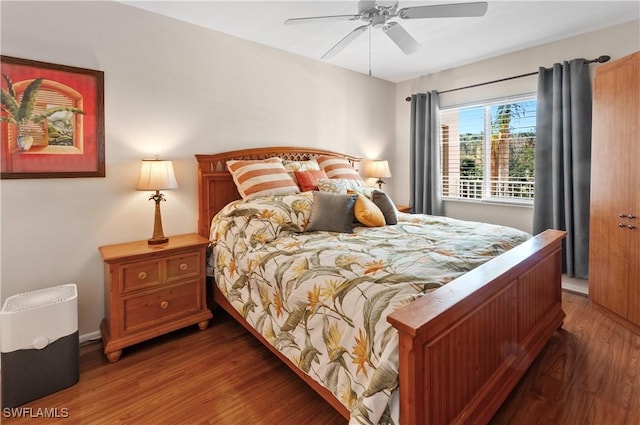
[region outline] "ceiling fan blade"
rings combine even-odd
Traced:
[[[484,15],[488,7],[488,2],[472,2],[470,3],[458,3],[411,7],[403,8],[398,11],[398,16],[403,19],[437,18],[456,17],[479,17]]]
[[[351,21],[360,19],[362,17],[359,15],[330,15],[328,16],[305,17],[297,18],[291,18],[284,21],[284,25],[299,24],[318,22],[343,21]]]
[[[400,25],[396,22],[390,22],[381,28],[397,46],[406,54],[411,54],[417,51],[420,47],[419,43]]]
[[[363,32],[370,26],[368,25],[365,25],[358,27],[351,32],[336,44],[323,55],[320,59],[325,59],[333,57],[341,51],[350,43],[354,40]]]

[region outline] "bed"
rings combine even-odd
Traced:
[[[505,252],[479,265],[473,263],[472,270],[457,273],[444,285],[434,285],[406,302],[406,297],[389,311],[368,307],[367,314],[381,315],[379,322],[387,322],[393,327],[381,337],[387,343],[392,337],[397,348],[393,353],[382,353],[379,346],[376,359],[388,359],[374,369],[366,355],[351,346],[325,352],[335,364],[321,376],[336,376],[335,369],[351,362],[356,369],[349,377],[354,387],[362,384],[356,379],[370,374],[377,389],[360,398],[346,396],[344,385],[338,387],[334,379],[319,379],[310,375],[309,370],[318,368],[318,359],[322,354],[311,341],[315,338],[330,340],[329,324],[305,327],[306,343],[295,344],[301,355],[293,357],[282,350],[283,340],[274,343],[274,335],[264,331],[264,314],[258,323],[251,315],[261,302],[248,304],[233,287],[253,286],[262,291],[257,300],[269,300],[257,283],[247,284],[244,278],[238,278],[228,286],[215,282],[212,286],[214,302],[231,315],[352,423],[389,423],[414,424],[487,423],[564,320],[561,302],[561,244],[565,232],[548,230],[538,235],[518,242],[515,247],[503,246]],[[321,156],[341,157],[355,165],[361,158],[320,149],[293,147],[267,147],[197,156],[199,205],[198,232],[205,237],[211,238],[212,226],[221,226],[220,219],[231,220],[240,215],[243,221],[248,212],[258,217],[275,203],[290,213],[301,229],[307,224],[300,202],[304,202],[304,194],[293,200],[277,197],[265,208],[255,200],[248,206],[244,204],[226,164],[230,160],[257,160],[276,157],[298,162]],[[293,281],[283,275],[295,265],[297,260],[288,258],[283,248],[302,245],[309,248],[327,246],[321,234],[288,232],[275,234],[271,240],[254,239],[248,231],[241,234],[244,252],[254,252],[255,245],[280,244],[279,252],[264,254],[281,266],[273,282]],[[410,233],[425,221],[449,228],[458,223],[454,220],[400,214],[398,225],[384,228],[356,228],[355,235],[394,241],[400,251],[409,239],[384,233],[392,230]],[[345,269],[354,270],[348,253],[354,249],[348,245],[355,236],[338,235],[343,253],[338,253]],[[374,261],[363,262],[362,276],[375,276],[382,266]],[[362,331],[363,327],[354,326],[355,340],[369,347],[376,346]],[[367,403],[381,394],[390,402],[383,410]],[[295,314],[295,308],[288,311],[297,325],[316,312]],[[384,305],[385,295],[375,294],[368,298]],[[229,263],[225,257],[217,264],[222,270]],[[314,306],[309,295],[300,305]],[[277,306],[267,301],[266,310],[276,311]],[[364,250],[378,249],[372,241]],[[377,374],[392,368],[393,374]],[[457,233],[473,232],[471,228]],[[425,282],[414,282],[416,287]]]

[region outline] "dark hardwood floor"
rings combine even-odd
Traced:
[[[491,424],[526,424],[627,425],[640,424],[640,337],[606,317],[584,296],[563,293],[563,307],[567,315],[562,329],[556,333],[494,418]]]
[[[37,409],[56,409],[60,416],[68,414],[68,418],[11,418],[4,409],[1,417],[3,424],[149,424],[286,425],[291,424],[344,425],[348,423],[239,325],[222,312],[216,312],[210,328],[201,332],[195,326],[125,349],[121,361],[109,365],[102,354],[100,344],[91,344],[81,348],[81,376],[78,384],[23,406],[32,410],[22,411],[33,416],[43,412]],[[564,308],[567,315],[563,328],[557,332],[490,424],[636,425],[640,423],[640,338],[602,315],[585,296],[563,293]]]

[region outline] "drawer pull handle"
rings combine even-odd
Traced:
[[[162,301],[160,304],[160,308],[162,309],[166,309],[169,305],[169,302],[167,301]]]
[[[143,280],[147,278],[147,273],[145,272],[141,272],[138,274],[138,278],[141,280]]]
[[[625,228],[626,227],[624,223],[620,223],[619,222],[618,227],[623,228]]]
[[[635,229],[635,226],[630,224],[630,225],[627,226],[629,230]]]
[[[188,269],[188,265],[186,263],[182,263],[179,265],[179,269],[182,271],[186,271]]]

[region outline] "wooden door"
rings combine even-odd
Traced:
[[[629,121],[629,135],[631,142],[629,149],[630,182],[627,194],[629,196],[631,217],[626,218],[628,223],[632,228],[628,230],[630,257],[628,280],[629,290],[628,319],[640,327],[640,52],[636,52],[630,65],[633,82],[629,91],[628,113]]]
[[[636,234],[638,229],[629,229],[629,214],[635,215],[632,194],[638,192],[637,178],[638,158],[637,154],[638,142],[638,53],[597,68],[594,90],[591,199],[589,292],[592,299],[626,319],[631,308],[638,307],[630,299],[630,256],[632,250],[637,254],[638,246],[631,247],[630,233]]]

